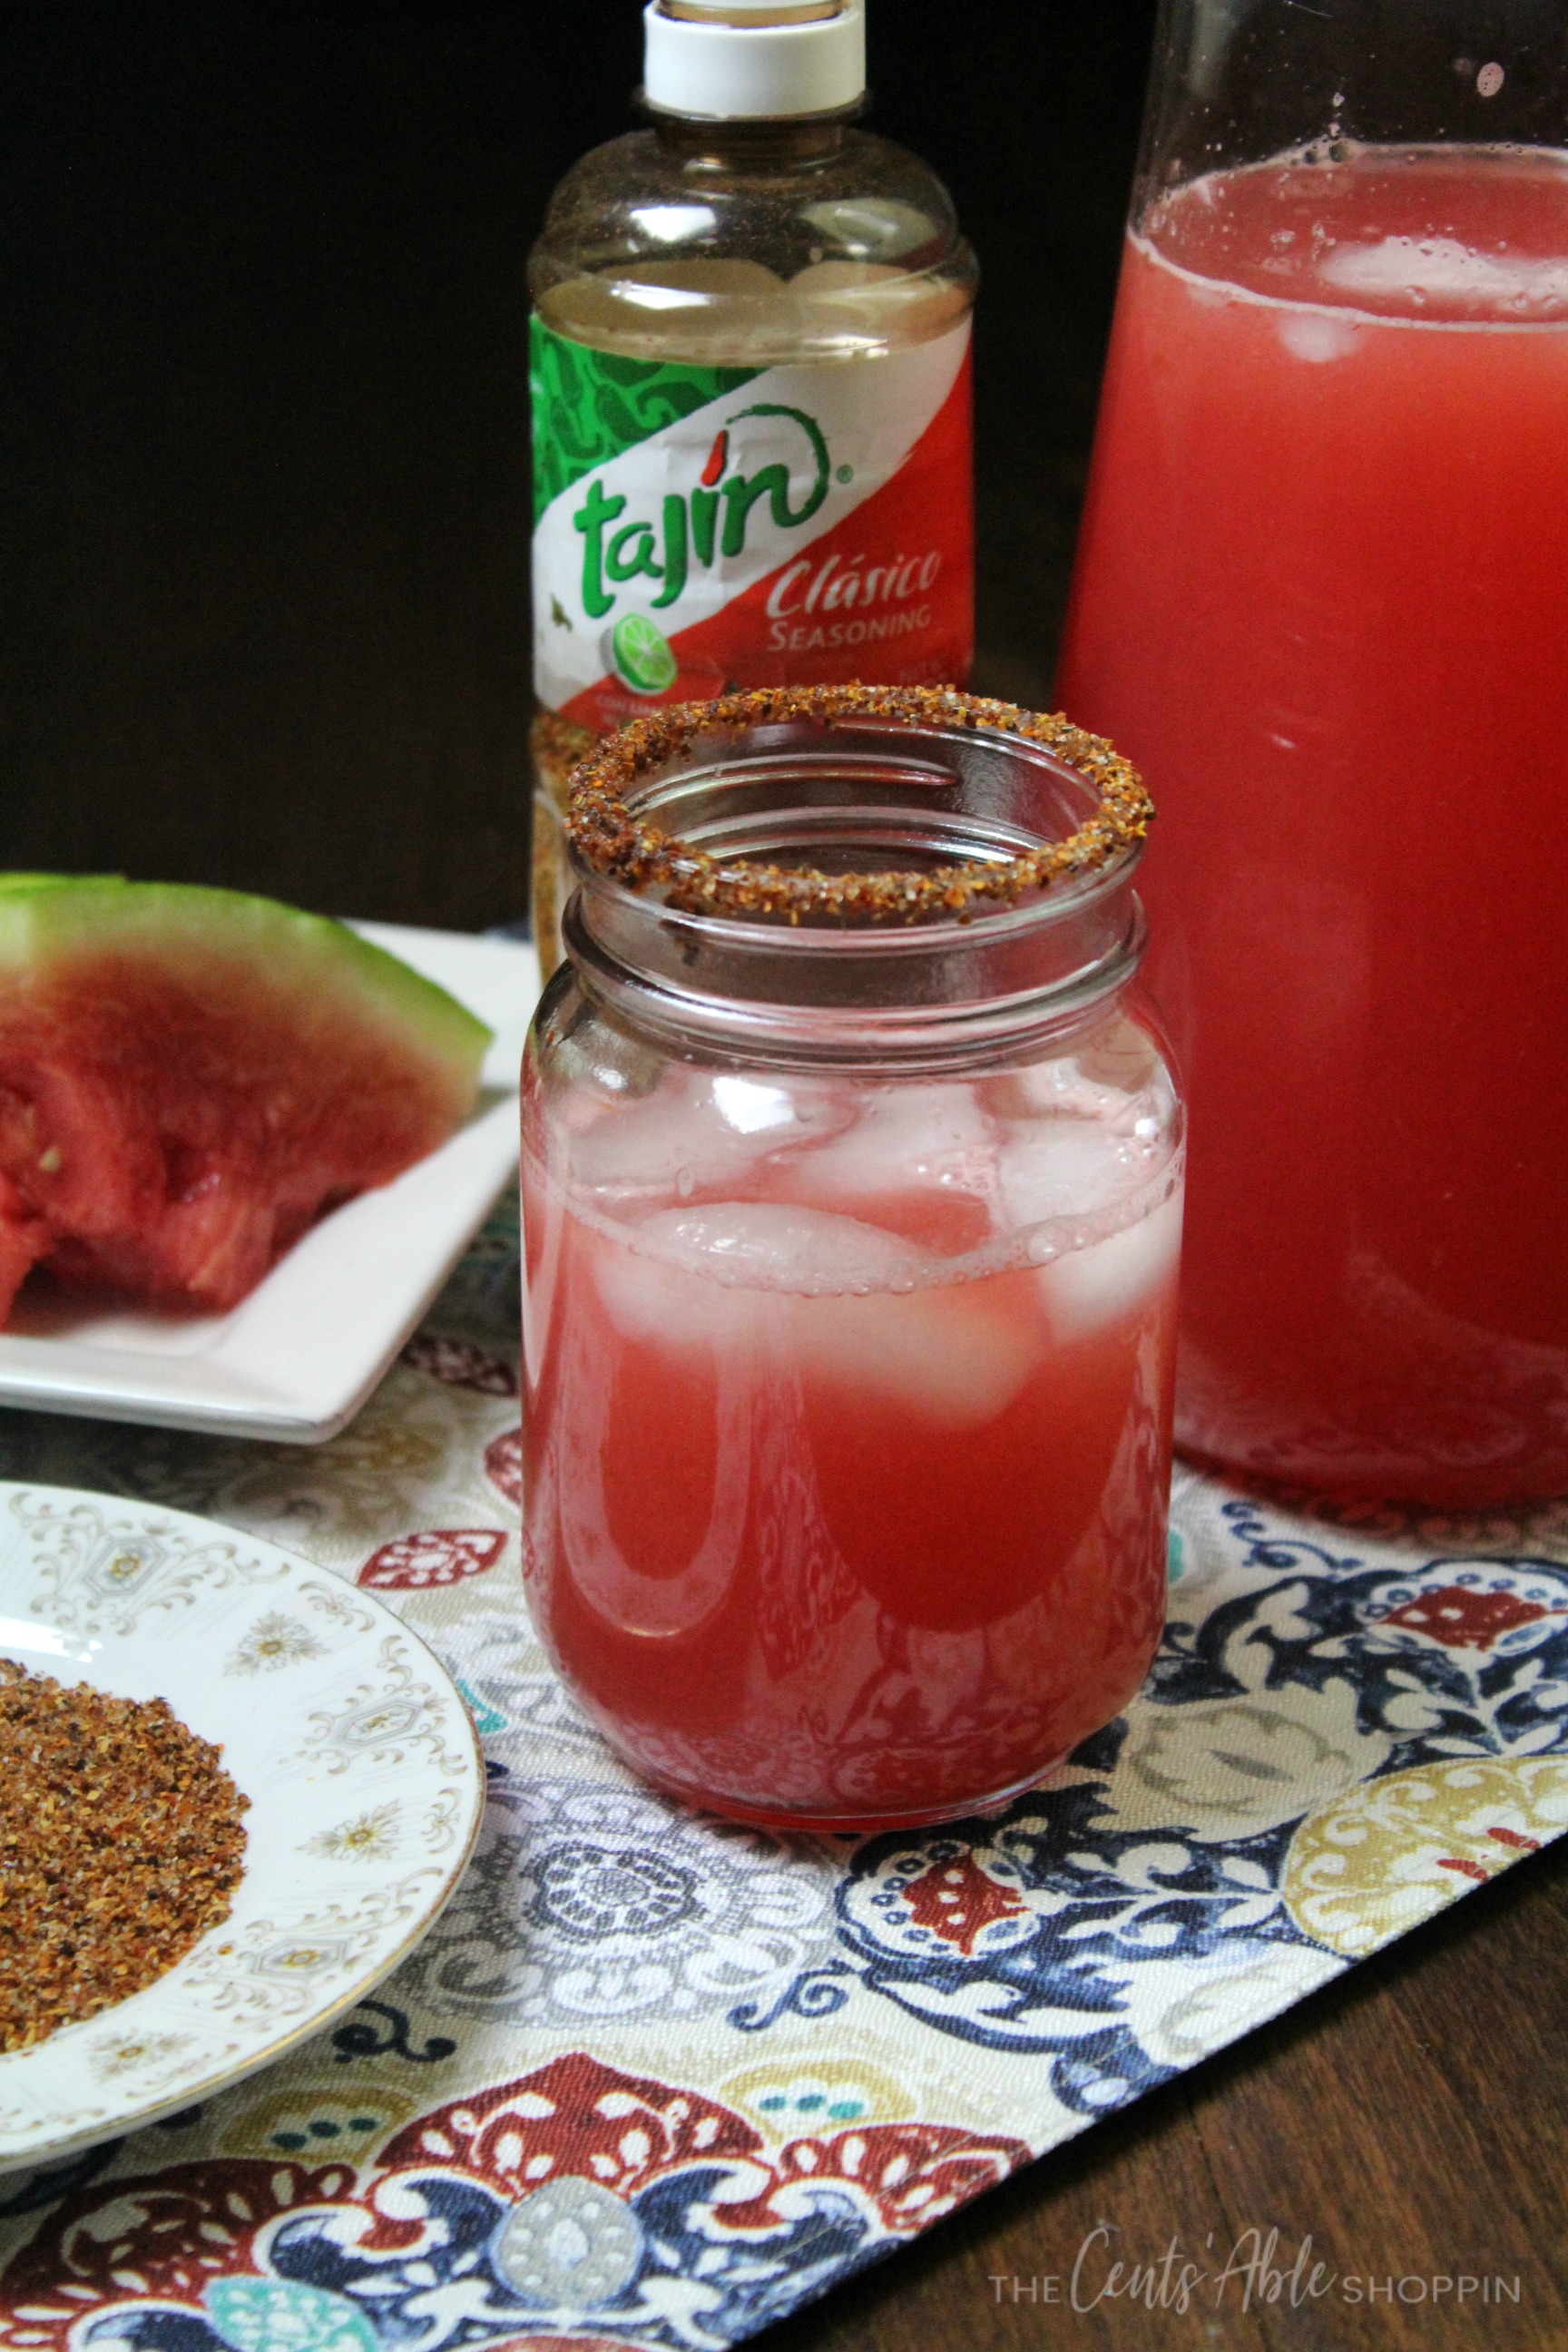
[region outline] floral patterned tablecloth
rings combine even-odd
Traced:
[[[315,1452],[21,1415],[0,1416],[0,1475],[130,1494],[202,1512],[283,1543],[388,1598],[449,1661],[479,1726],[492,1785],[483,1842],[461,1890],[429,1937],[378,1994],[300,2053],[217,2100],[44,2175],[0,2177],[0,2342],[31,2348],[135,2346],[146,2352],[441,2352],[448,2346],[720,2347],[785,2314],[1024,2164],[1210,2053],[1562,1832],[1568,1823],[1568,1507],[1471,1523],[1294,1514],[1187,1473],[1177,1477],[1171,1625],[1152,1677],[1131,1712],[999,1819],[942,1832],[790,1843],[689,1815],[640,1786],[611,1759],[553,1679],[520,1608],[516,1219],[493,1218],[403,1360],[349,1431]]]

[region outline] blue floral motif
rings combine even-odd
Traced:
[[[1238,1500],[1225,1506],[1224,1517],[1245,1545],[1244,1565],[1285,1571],[1291,1582],[1219,1604],[1195,1629],[1173,1628],[1154,1673],[1152,1696],[1180,1701],[1236,1688],[1223,1661],[1244,1626],[1258,1620],[1250,1636],[1271,1654],[1266,1688],[1294,1683],[1316,1688],[1347,1675],[1358,1689],[1362,1721],[1401,1743],[1386,1770],[1456,1754],[1526,1756],[1568,1746],[1568,1567],[1526,1555],[1449,1555],[1407,1568],[1373,1566],[1271,1533],[1255,1505]]]
[[[1158,1661],[1134,1711],[1080,1748],[1058,1783],[1021,1798],[1000,1822],[872,1838],[858,1849],[836,1895],[841,1943],[863,1985],[928,2025],[984,2047],[1053,2056],[1052,2087],[1073,2111],[1103,2112],[1192,2062],[1177,2012],[1247,1972],[1266,2014],[1339,1967],[1284,1909],[1279,1888],[1293,1832],[1309,1811],[1359,1782],[1443,1758],[1535,1756],[1568,1748],[1568,1568],[1531,1556],[1442,1557],[1391,1568],[1278,1531],[1251,1501],[1234,1499],[1220,1517],[1240,1557],[1183,1582]]]
[[[887,2245],[872,2213],[837,2182],[802,2200],[787,2224],[749,2233],[718,2226],[714,2211],[737,2195],[737,2167],[709,2163],[666,2175],[625,2201],[565,2176],[553,2186],[571,2192],[571,2208],[547,2217],[565,2254],[529,2273],[508,2256],[530,2199],[510,2208],[490,2189],[443,2172],[400,2185],[400,2205],[426,2220],[415,2252],[374,2253],[338,2240],[325,2216],[305,2214],[282,2223],[268,2253],[275,2274],[365,2315],[379,2344],[434,2352],[541,2328],[589,2325],[596,2335],[680,2347],[728,2343],[764,2326]]]
[[[713,1826],[644,1788],[561,1778],[524,1780],[492,1757],[486,1823],[470,1869],[447,1910],[393,1980],[396,1997],[420,2011],[491,2020],[527,2029],[579,2031],[601,2019],[660,2014],[678,2019],[742,2011],[771,2018],[794,2003],[805,2016],[825,2013],[820,1998],[799,1992],[799,1979],[834,1962],[831,1885],[813,1857],[762,1832]]]
[[[849,1995],[842,1979],[853,1973],[844,1962],[837,1960],[796,1977],[770,2006],[757,2001],[741,2002],[728,2012],[728,2022],[741,2032],[760,2032],[787,2014],[811,2019],[831,2014],[844,2007]]]
[[[410,2063],[433,2063],[453,2055],[458,2046],[450,2036],[430,2035],[420,2047],[410,2039],[410,2021],[406,2012],[381,2000],[369,1999],[360,2001],[349,2020],[331,2033],[335,2063],[344,2063],[392,2051]]]
[[[1255,1959],[1265,1945],[1307,1946],[1280,1907],[1277,1888],[1289,1832],[1284,1828],[1217,1844],[1138,1831],[1106,1835],[1097,1823],[1103,1808],[1101,1784],[1088,1781],[1020,1801],[1002,1822],[911,1843],[897,1836],[874,1839],[860,1850],[838,1895],[842,1937],[860,1963],[863,1982],[927,2024],[991,2048],[1056,2056],[1052,2087],[1072,2110],[1092,2115],[1153,2085],[1173,2071],[1142,2043],[1129,1994],[1132,1979],[1152,1961],[1184,1986],[1237,1947]],[[959,1920],[931,1921],[921,1893],[962,1870],[971,1904],[995,1916],[970,1936]]]

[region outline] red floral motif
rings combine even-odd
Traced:
[[[1542,1841],[1502,1825],[1491,1825],[1486,1830],[1487,1838],[1506,1850],[1502,1855],[1484,1861],[1454,1857],[1441,1857],[1437,1866],[1483,1885],[1519,1853],[1540,1851]]]
[[[1437,1866],[1456,1874],[1464,1875],[1479,1884],[1485,1884],[1492,1874],[1479,1863],[1464,1858],[1446,1857],[1439,1860]]]
[[[376,2193],[395,2175],[450,2167],[482,2181],[510,2201],[557,2173],[576,2174],[626,2198],[663,2173],[692,2161],[754,2158],[763,2146],[760,2135],[741,2117],[699,2093],[672,2088],[653,2078],[629,2077],[579,2052],[557,2059],[521,2080],[449,2105],[401,2129],[381,2152]]]
[[[485,1528],[430,1529],[407,1535],[378,1549],[362,1567],[356,1581],[363,1587],[384,1591],[406,1591],[445,1586],[493,1568],[504,1550],[507,1538],[503,1531]]]
[[[872,2200],[884,2229],[904,2237],[914,2233],[1003,2179],[1031,2155],[1025,2143],[1000,2136],[985,2140],[957,2127],[914,2124],[868,2126],[842,2133],[830,2141],[797,2140],[784,2149],[767,2195],[751,2206],[725,2206],[722,2218],[739,2227],[766,2225],[773,2195],[784,2183],[805,2179],[852,2181]]]
[[[502,1433],[492,1440],[487,1447],[484,1458],[486,1474],[496,1487],[510,1504],[521,1509],[522,1500],[521,1433],[520,1427]]]
[[[483,2347],[483,2352],[628,2352],[629,2339],[623,2337],[615,2339],[585,2335],[563,2336],[547,2333],[535,2333],[525,2336],[510,2337],[500,2342],[490,2341]]]
[[[64,2199],[7,2266],[0,2289],[0,2324],[39,2352],[59,2352],[96,2305],[155,2300],[199,2312],[204,2289],[216,2277],[261,2275],[255,2240],[279,2215],[308,2206],[339,2215],[360,2250],[387,2253],[413,2249],[426,2227],[404,2184],[436,2171],[478,2180],[510,2203],[557,2175],[577,2176],[627,2199],[663,2175],[705,2160],[728,2167],[731,2192],[714,2210],[715,2223],[751,2236],[783,2227],[779,2194],[805,2181],[831,2182],[858,2195],[889,2233],[908,2237],[1005,2177],[1031,2155],[1025,2142],[934,2125],[896,2124],[846,2130],[829,2140],[796,2139],[773,2158],[750,2123],[701,2093],[622,2074],[581,2053],[561,2057],[521,2079],[447,2104],[395,2133],[362,2185],[351,2167],[224,2158],[174,2165],[154,2176],[89,2184]],[[601,2338],[527,2335],[484,2347],[489,2352],[608,2352]]]
[[[1384,1623],[1426,1633],[1447,1646],[1488,1651],[1501,1635],[1553,1613],[1541,1604],[1523,1600],[1505,1591],[1482,1591],[1452,1585],[1432,1589],[1390,1612]]]
[[[965,1853],[960,1858],[933,1864],[909,1884],[902,1895],[914,1925],[929,1929],[970,1958],[983,1931],[995,1922],[1027,1916],[1028,1906],[1013,1890],[999,1883]]]
[[[37,2345],[61,2343],[92,2300],[118,2303],[135,2297],[199,2305],[203,2288],[216,2276],[256,2272],[249,2248],[256,2231],[293,2208],[339,2203],[353,2196],[355,2170],[342,2162],[310,2168],[293,2162],[233,2158],[178,2163],[144,2179],[89,2186],[63,2201],[6,2267],[0,2301],[0,2326],[12,2321],[21,2305],[37,2323],[30,2337]]]
[[[444,1383],[463,1387],[489,1395],[510,1397],[518,1393],[518,1379],[510,1363],[468,1340],[422,1332],[412,1339],[403,1351],[403,1360],[412,1368]]]

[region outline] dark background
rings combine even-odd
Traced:
[[[528,688],[525,257],[552,183],[582,150],[628,127],[642,46],[638,0],[405,0],[403,5],[279,0],[7,0],[0,40],[0,866],[103,869],[258,888],[341,912],[477,928],[524,905]],[[977,323],[981,686],[1028,701],[1046,698],[1088,450],[1152,24],[1152,0],[870,0],[872,127],[921,151],[948,180],[985,270]]]
[[[513,915],[524,901],[528,681],[523,260],[552,183],[583,148],[626,127],[641,38],[637,0],[459,0],[375,5],[258,0],[0,0],[0,859],[247,885],[345,912],[471,927]],[[1395,2352],[1568,2345],[1568,2272],[1563,2271],[1562,1955],[1568,1928],[1568,1840],[1240,2044],[1158,2092],[770,2336],[773,2352],[1033,2352],[1055,2343],[1130,2352]],[[952,184],[987,273],[977,318],[982,683],[1028,700],[1047,694],[1109,313],[1154,0],[870,0],[875,127],[923,151]],[[1278,2223],[1289,2255],[1307,2229],[1332,2262],[1387,2272],[1523,2273],[1522,2311],[1276,2310],[1166,2318],[1123,2301],[1079,2320],[995,2298],[994,2275],[1068,2272],[1083,2234],[1106,2218],[1131,2259]]]

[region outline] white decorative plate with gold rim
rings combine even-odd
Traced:
[[[425,1645],[375,1598],[268,1543],[187,1514],[101,1495],[0,1482],[0,1654],[38,1674],[141,1700],[161,1696],[194,1733],[223,1746],[223,1763],[249,1801],[244,1870],[228,1916],[153,1985],[26,2048],[0,2054],[0,2171],[40,2163],[134,2128],[205,2097],[282,2054],[367,1994],[428,1929],[462,1876],[482,1816],[485,1774],[470,1717],[449,1676]]]

